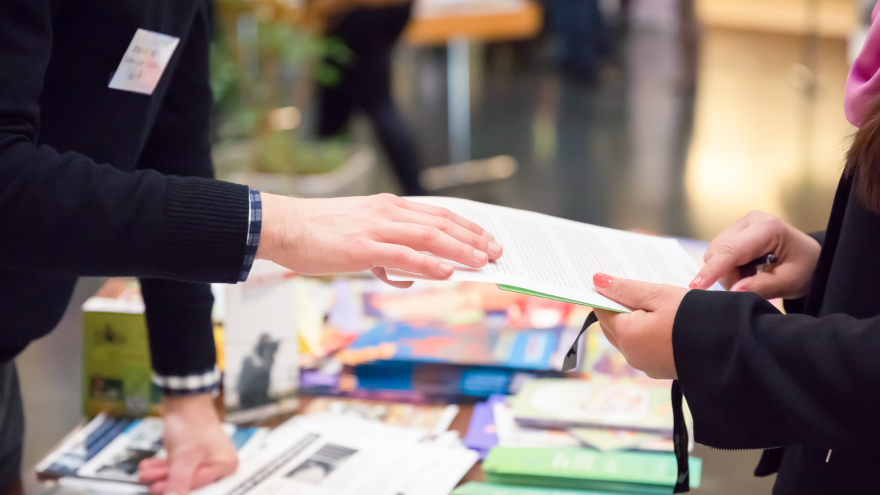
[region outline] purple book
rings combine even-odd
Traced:
[[[467,447],[478,452],[480,459],[484,459],[491,448],[497,445],[498,440],[495,428],[495,423],[493,409],[493,404],[506,400],[504,395],[493,395],[489,397],[488,401],[475,404],[473,410],[467,433],[464,438],[463,443]]]

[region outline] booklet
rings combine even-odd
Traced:
[[[517,448],[497,447],[491,451],[482,466],[486,482],[494,484],[526,486],[567,490],[593,490],[603,492],[649,494],[668,494],[676,483],[677,475],[677,464],[674,454],[618,452],[600,452],[582,449],[530,448]],[[702,461],[692,456],[689,460],[691,488],[700,487]]]
[[[64,477],[71,477],[130,483],[137,483],[139,478],[138,468],[140,461],[154,456],[163,457],[167,454],[162,445],[163,419],[152,417],[141,419],[120,418],[100,414],[92,420],[74,431],[52,452],[37,465],[36,470],[39,479],[48,480]],[[241,459],[246,459],[268,433],[266,428],[239,427],[226,423],[223,427],[224,432],[229,435]]]
[[[597,293],[593,287],[592,278],[595,273],[600,272],[623,278],[686,287],[699,271],[699,266],[675,239],[634,233],[591,225],[532,212],[455,198],[429,197],[415,197],[407,199],[448,209],[479,224],[493,234],[505,250],[502,258],[481,268],[473,268],[450,261],[455,270],[449,280],[493,282],[503,289],[546,298],[627,313],[627,308]],[[396,269],[386,269],[389,280],[404,281],[429,278],[422,275]]]

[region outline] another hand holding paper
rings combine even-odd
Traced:
[[[504,246],[504,258],[480,267],[457,265],[450,279],[496,283],[505,289],[621,312],[630,311],[627,307],[597,292],[591,282],[593,275],[600,272],[620,277],[686,288],[688,283],[699,271],[699,267],[675,239],[644,235],[595,226],[536,213],[453,198],[419,197],[411,201],[445,208],[463,217],[474,221],[495,235],[497,242]],[[387,270],[388,279],[398,281],[409,281],[428,277],[403,270]]]

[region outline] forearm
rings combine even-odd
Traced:
[[[693,291],[684,298],[676,316],[673,334],[673,347],[678,377],[693,415],[696,441],[720,448],[767,448],[793,443],[806,443],[832,448],[858,448],[880,438],[876,417],[880,410],[880,399],[867,392],[880,386],[880,366],[875,357],[880,347],[880,318],[861,320],[841,314],[820,318],[798,315],[781,315],[773,306],[754,294]]]
[[[84,156],[71,153],[60,155],[51,149],[24,142],[8,148],[0,148],[0,229],[11,242],[0,243],[0,264],[22,270],[98,276],[146,276],[210,282],[236,282],[244,250],[248,213],[247,187],[206,179],[165,176],[153,171],[121,172],[108,165],[97,165]]]

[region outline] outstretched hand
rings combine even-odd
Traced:
[[[646,373],[649,377],[658,378],[673,379],[677,378],[672,345],[672,331],[676,313],[688,289],[667,285],[656,284],[612,277],[598,272],[593,278],[594,287],[602,295],[631,309],[631,314],[598,309],[594,310],[606,337],[623,355],[631,366]]]
[[[388,282],[384,268],[396,268],[444,280],[453,274],[453,268],[444,258],[472,267],[481,267],[502,256],[502,247],[480,226],[444,208],[414,202],[389,194],[371,196],[327,199],[302,199],[262,194],[263,222],[257,258],[267,259],[301,274],[316,275],[371,270],[382,280],[399,287],[408,287],[412,282]]]

